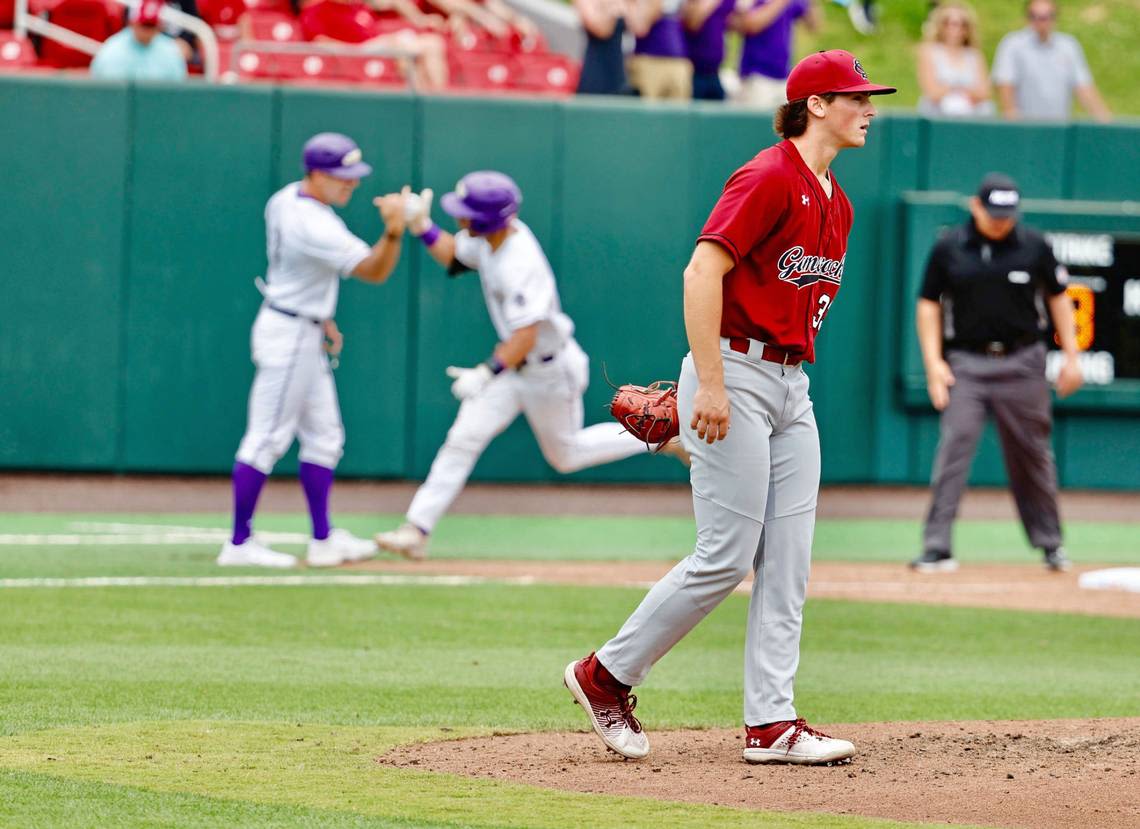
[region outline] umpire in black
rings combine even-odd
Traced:
[[[931,403],[941,413],[940,438],[932,474],[932,502],[925,523],[922,555],[910,564],[919,571],[949,571],[958,568],[951,549],[951,531],[985,419],[992,414],[996,421],[1013,496],[1030,543],[1043,551],[1045,567],[1058,572],[1070,567],[1063,548],[1057,502],[1057,474],[1051,445],[1052,415],[1049,388],[1045,377],[1044,310],[1048,311],[1065,357],[1055,385],[1060,398],[1073,393],[1082,385],[1071,300],[1064,291],[1068,276],[1041,233],[1018,222],[1019,190],[1011,178],[994,172],[986,176],[969,204],[971,220],[943,234],[931,252],[916,309],[916,322]]]

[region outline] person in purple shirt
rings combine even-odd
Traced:
[[[642,97],[649,99],[690,99],[692,92],[692,65],[689,61],[679,12],[681,0],[633,0],[626,16],[626,22],[636,38],[634,52],[628,63],[629,81]]]
[[[726,97],[719,76],[719,68],[724,59],[725,45],[725,33],[729,16],[734,11],[736,0],[684,0],[680,14],[684,26],[688,55],[693,67],[692,94],[693,99],[722,100]]]
[[[741,85],[738,101],[743,104],[766,109],[776,109],[786,102],[786,82],[790,70],[793,28],[796,20],[802,20],[811,31],[819,28],[819,11],[811,0],[739,0],[737,10],[729,17],[728,26],[744,36],[740,67]]]

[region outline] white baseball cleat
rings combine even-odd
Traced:
[[[813,765],[826,765],[849,762],[856,752],[852,742],[831,737],[808,726],[803,718],[793,721],[777,722],[763,727],[747,726],[743,759],[750,764],[773,763],[783,763]]]
[[[586,712],[594,730],[608,749],[628,759],[641,759],[648,755],[650,747],[648,739],[633,712],[637,703],[637,697],[625,691],[610,690],[597,682],[595,674],[599,665],[594,654],[590,653],[586,658],[572,662],[565,668],[563,680],[574,699]]]
[[[428,535],[415,525],[406,522],[393,531],[380,533],[375,536],[376,544],[383,549],[416,561],[425,559],[427,555]]]
[[[274,551],[250,537],[240,545],[235,544],[230,541],[226,542],[216,560],[216,564],[222,566],[252,566],[285,569],[295,567],[297,563],[297,558],[291,555]]]
[[[308,546],[306,562],[309,567],[334,567],[346,563],[351,563],[366,560],[374,556],[377,551],[376,544],[370,540],[358,538],[346,530],[334,527],[327,538],[322,540],[311,539]]]

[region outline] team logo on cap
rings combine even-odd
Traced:
[[[362,161],[362,151],[358,148],[348,152],[341,158],[341,166],[348,166],[357,164]]]
[[[990,192],[988,200],[990,204],[996,207],[1016,207],[1019,203],[1019,193],[1015,190],[1009,190],[995,189]]]
[[[797,245],[784,252],[778,259],[778,279],[794,284],[798,288],[808,287],[822,280],[839,286],[843,276],[845,257],[837,260],[823,256],[807,254],[802,246]]]
[[[868,76],[865,70],[857,58],[853,59],[853,65],[854,71],[858,73],[864,80],[869,80]]]

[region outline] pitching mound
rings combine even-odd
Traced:
[[[404,746],[377,759],[384,765],[512,781],[556,789],[707,803],[740,808],[853,814],[894,819],[1047,829],[1067,827],[1140,827],[1140,804],[1134,795],[1140,786],[1140,718],[1089,720],[870,723],[828,726],[825,731],[854,740],[859,753],[850,765],[831,767],[751,766],[741,761],[742,730],[650,732],[652,753],[645,761],[625,762],[606,752],[592,733],[511,735]]]

